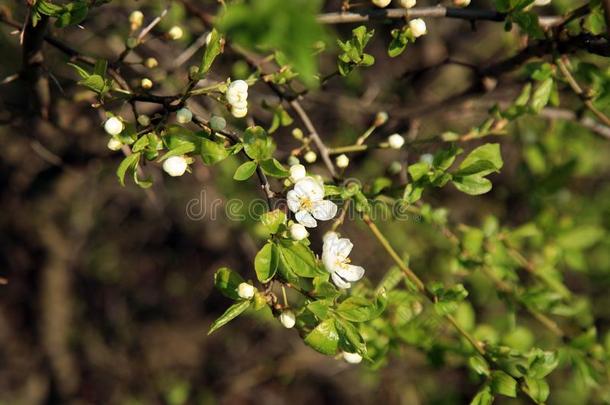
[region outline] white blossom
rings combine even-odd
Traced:
[[[404,137],[397,133],[393,134],[388,137],[388,143],[391,149],[399,149],[404,145],[405,141]]]
[[[147,68],[152,69],[158,66],[158,61],[157,59],[153,57],[148,57],[144,62],[144,64]]]
[[[231,112],[233,116],[237,118],[241,118],[247,115],[248,106],[247,102],[248,92],[248,84],[243,80],[237,80],[230,83],[225,94],[227,101],[231,106]]]
[[[345,168],[348,167],[349,163],[349,159],[347,155],[343,154],[341,154],[335,160],[337,167],[341,168]]]
[[[107,144],[108,149],[112,150],[113,151],[117,151],[121,149],[123,144],[122,143],[122,142],[117,139],[113,137],[111,138],[110,138]]]
[[[416,0],[399,0],[399,3],[402,7],[407,8],[411,8],[415,6],[416,4]]]
[[[188,166],[187,162],[185,158],[181,156],[173,156],[164,161],[163,166],[164,171],[168,173],[170,176],[175,177],[182,176],[185,172]]]
[[[294,312],[290,310],[285,310],[280,314],[279,318],[281,323],[284,327],[289,329],[293,327],[295,327],[294,326],[296,322],[296,318]]]
[[[245,282],[243,282],[238,285],[237,292],[239,297],[243,299],[251,299],[254,295],[256,291],[256,288],[250,284]]]
[[[107,133],[114,136],[119,134],[123,131],[124,127],[123,123],[119,118],[115,117],[110,117],[112,118],[107,119],[104,124],[104,128]]]
[[[352,364],[359,364],[362,360],[362,356],[357,353],[352,353],[343,351],[342,354],[343,357],[346,362]]]
[[[291,237],[293,240],[298,241],[302,240],[308,237],[309,233],[306,228],[302,225],[298,223],[296,223],[291,225],[289,229]]]
[[[317,220],[325,221],[333,218],[337,212],[337,207],[332,201],[324,200],[324,189],[323,184],[312,177],[308,176],[301,179],[295,184],[294,188],[287,193],[287,203],[290,210],[295,213],[295,217],[298,222],[306,227],[312,228],[317,226]]]
[[[238,108],[235,107],[231,108],[231,114],[236,118],[242,118],[246,116],[248,111],[247,107],[245,108]]]
[[[306,177],[306,170],[304,166],[300,164],[295,164],[291,166],[290,167],[290,174],[289,179],[293,182],[295,183],[305,177]]]
[[[345,238],[339,238],[338,234],[334,232],[329,232],[324,237],[323,244],[322,261],[327,271],[331,274],[331,278],[337,287],[344,289],[351,288],[351,283],[360,280],[363,276],[365,272],[364,268],[360,266],[350,265],[349,255],[353,247],[353,245],[349,239]]]
[[[409,27],[411,31],[411,32],[415,38],[421,37],[427,33],[427,28],[425,23],[423,19],[417,18],[419,19],[414,19],[410,21],[409,22]]]
[[[176,119],[178,123],[185,124],[191,122],[193,115],[191,111],[187,108],[180,108],[176,113]]]
[[[391,2],[391,0],[372,0],[372,3],[378,7],[383,8],[387,7]]]

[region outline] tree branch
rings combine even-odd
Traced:
[[[351,12],[334,12],[319,15],[317,19],[319,23],[330,24],[337,24],[363,22],[374,20],[414,18],[446,18],[459,19],[471,21],[482,21],[503,22],[507,15],[493,10],[487,10],[468,8],[455,8],[438,6],[436,7],[419,7],[408,9],[403,8],[385,9],[367,9]],[[539,17],[540,25],[546,28],[559,25],[563,22],[564,18],[559,16]]]

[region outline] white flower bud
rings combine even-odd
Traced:
[[[187,108],[180,108],[176,113],[176,118],[178,123],[185,124],[191,122],[193,115],[191,111]]]
[[[327,231],[323,236],[323,242],[327,241],[329,239],[338,238],[339,236],[339,234],[333,231]]]
[[[349,158],[344,154],[340,154],[336,159],[336,163],[337,167],[341,168],[345,168],[348,167],[349,163]]]
[[[293,137],[298,140],[302,140],[304,135],[302,130],[300,128],[296,128],[291,131]]]
[[[453,0],[453,2],[454,6],[459,7],[466,7],[470,4],[471,0]]]
[[[252,298],[255,294],[256,290],[256,288],[250,284],[245,282],[241,282],[237,288],[237,292],[240,298],[248,300]]]
[[[401,163],[397,161],[393,161],[388,168],[388,172],[393,175],[399,174],[402,169],[402,165]]]
[[[376,114],[374,122],[374,126],[378,127],[386,123],[389,117],[387,112],[383,111],[381,111]]]
[[[425,23],[423,19],[417,18],[419,19],[414,19],[410,21],[409,22],[409,27],[411,31],[411,32],[415,38],[421,37],[427,33],[427,28]]]
[[[113,151],[117,151],[121,149],[123,144],[117,139],[113,137],[111,138],[110,138],[107,144],[108,149],[112,150]]]
[[[119,134],[123,131],[124,127],[124,126],[123,122],[118,118],[116,117],[112,117],[105,121],[104,126],[105,131],[109,134],[114,136]]]
[[[138,116],[137,121],[140,125],[145,126],[151,125],[150,124],[150,120],[149,116],[143,114]]]
[[[147,68],[152,69],[158,66],[158,62],[156,58],[155,58],[149,57],[151,58],[147,58],[144,62],[144,64]]]
[[[308,232],[304,226],[298,223],[296,223],[291,225],[289,230],[290,232],[291,238],[296,241],[299,241],[304,239],[308,237],[309,233]]]
[[[144,16],[142,12],[138,10],[136,10],[131,13],[129,17],[129,21],[131,25],[131,30],[135,30],[142,26]]]
[[[399,3],[402,7],[407,8],[411,8],[415,6],[416,4],[416,0],[399,0]]]
[[[391,0],[372,0],[372,3],[376,6],[382,8],[384,8],[388,6],[391,2]]]
[[[174,177],[182,176],[185,172],[188,166],[187,162],[185,158],[181,156],[173,156],[164,161],[163,166],[163,170],[171,176]]]
[[[297,164],[290,166],[290,175],[289,177],[291,181],[295,183],[306,176],[306,170],[304,166],[300,164]]]
[[[236,118],[242,118],[246,116],[248,111],[247,107],[245,108],[232,108],[231,110],[231,114]]]
[[[397,133],[393,134],[388,137],[388,143],[391,149],[399,149],[404,145],[405,141],[404,137]]]
[[[433,164],[434,156],[431,154],[427,153],[420,155],[420,162],[421,162],[427,163],[431,165]]]
[[[535,6],[540,6],[538,7],[549,5],[551,2],[551,0],[535,0],[534,5]]]
[[[296,322],[296,318],[294,312],[290,310],[286,310],[281,313],[279,317],[280,321],[284,327],[289,329],[293,327],[295,327],[294,326]]]
[[[344,359],[347,363],[354,364],[359,364],[362,360],[362,356],[357,353],[342,352],[342,355]]]
[[[170,39],[175,40],[179,40],[183,35],[183,31],[181,27],[177,26],[173,26],[168,32],[168,35]]]
[[[289,166],[297,165],[301,163],[300,162],[299,160],[296,156],[292,156],[292,155],[288,157],[287,162]]]
[[[149,89],[153,87],[153,81],[148,78],[143,78],[141,81],[141,87],[144,89]]]
[[[246,81],[242,80],[235,80],[229,84],[227,91],[227,93],[233,92],[240,93],[247,93],[248,91],[248,85]]]
[[[304,160],[309,163],[314,163],[317,159],[317,154],[313,151],[307,151],[304,156]]]

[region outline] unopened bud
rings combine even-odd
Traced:
[[[182,38],[183,36],[183,31],[181,27],[177,26],[173,26],[168,32],[168,37],[173,40],[178,40]]]
[[[384,8],[388,6],[391,2],[391,0],[372,0],[372,3],[376,6],[382,8]]]
[[[378,112],[375,117],[374,126],[378,127],[385,124],[387,121],[389,117],[387,113],[383,111],[382,112]]]
[[[308,231],[307,230],[303,225],[296,223],[291,225],[289,230],[290,232],[291,238],[296,241],[299,241],[304,239],[308,237],[309,235]]]
[[[336,159],[336,163],[337,167],[341,168],[345,168],[348,167],[349,163],[349,158],[344,154],[340,154]]]
[[[292,135],[294,138],[298,140],[302,140],[304,135],[302,130],[300,128],[296,128],[292,130]]]
[[[245,299],[250,299],[255,296],[256,289],[255,287],[248,283],[243,282],[239,284],[237,291],[240,298]]]
[[[144,89],[149,89],[153,87],[153,81],[148,78],[143,78],[141,81],[141,87]]]
[[[309,163],[314,163],[317,159],[317,154],[313,151],[307,151],[304,156],[304,160]]]
[[[290,310],[285,310],[280,314],[279,318],[281,323],[284,327],[289,329],[293,327],[295,327],[294,326],[296,322],[296,318],[294,312]]]
[[[131,14],[130,13],[129,20],[132,32],[133,31],[141,27],[143,23],[143,20],[144,16],[142,12],[138,10],[134,10]]]
[[[362,356],[357,353],[342,352],[342,355],[344,359],[347,363],[354,364],[359,364],[362,360]]]
[[[191,122],[193,115],[191,111],[187,108],[180,108],[176,113],[176,119],[178,123],[185,124]]]
[[[221,131],[225,129],[226,125],[226,121],[223,117],[219,116],[212,116],[209,122],[210,122],[210,126],[213,130],[217,131]]]
[[[151,58],[147,58],[144,62],[145,67],[152,69],[158,66],[158,62],[156,58],[150,57]]]
[[[149,116],[143,114],[138,116],[137,121],[141,126],[146,126],[150,125],[150,120]]]
[[[295,183],[305,177],[306,177],[306,170],[304,166],[300,164],[296,164],[291,166],[290,167],[290,180]]]
[[[119,134],[123,131],[124,127],[124,126],[123,122],[118,118],[116,117],[112,117],[105,121],[104,126],[105,131],[109,134],[114,136]]]
[[[404,137],[397,133],[393,134],[388,137],[388,143],[391,149],[399,149],[404,145],[405,141]]]
[[[117,151],[121,149],[123,144],[117,139],[113,137],[111,138],[110,138],[107,144],[108,149],[112,150],[113,151]]]

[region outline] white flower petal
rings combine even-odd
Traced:
[[[343,280],[340,276],[335,273],[334,272],[331,276],[332,280],[337,287],[341,289],[347,289],[351,287],[351,285],[350,283]]]
[[[328,231],[323,237],[323,239],[324,245],[327,245],[327,241],[329,243],[334,240],[338,239],[339,237],[338,233],[332,231]],[[323,247],[324,250],[324,246]]]
[[[312,213],[315,218],[319,220],[326,221],[334,218],[337,212],[337,206],[331,201],[327,200],[318,201],[314,202],[313,207]]]
[[[296,220],[300,223],[306,227],[308,227],[312,228],[317,227],[317,222],[310,213],[304,210],[300,210],[302,211],[298,211],[295,215]]]
[[[352,265],[348,265],[336,271],[337,274],[347,281],[353,282],[360,280],[364,275],[365,271],[364,267]]]
[[[308,176],[300,180],[295,184],[294,189],[296,191],[300,194],[298,195],[306,196],[313,202],[322,200],[324,196],[324,190],[322,186],[313,178]]]
[[[287,202],[288,206],[291,211],[297,213],[300,209],[300,199],[297,191],[293,190],[289,190],[287,194]]]
[[[349,239],[345,238],[340,238],[333,244],[332,249],[341,262],[344,262],[348,257],[350,253],[353,248],[353,244]]]

